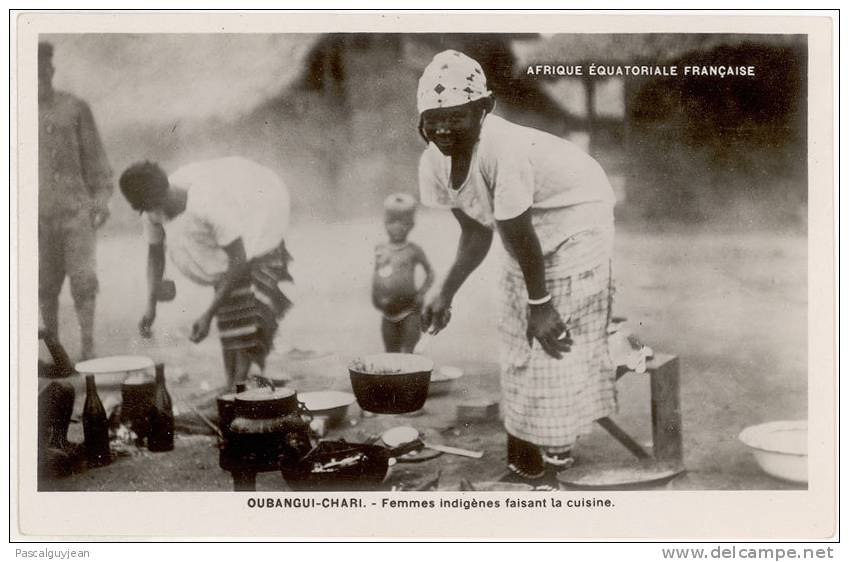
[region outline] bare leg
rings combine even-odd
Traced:
[[[246,353],[241,350],[237,350],[235,358],[234,380],[233,383],[236,384],[244,383],[247,379],[247,375],[250,369],[251,363],[250,359]]]
[[[92,297],[75,300],[75,307],[80,327],[81,337],[81,358],[84,360],[94,357],[94,342],[93,338],[95,315],[95,304],[96,300],[93,295]]]
[[[243,383],[247,380],[247,375],[250,369],[251,361],[247,354],[241,350],[224,350],[223,353],[225,368],[225,372],[227,380],[227,385],[230,391],[234,391],[237,384]]]
[[[63,241],[64,247],[64,266],[70,280],[71,293],[75,306],[81,333],[81,355],[83,359],[91,358],[94,353],[95,300],[98,289],[98,280],[96,274],[96,239],[90,216],[87,212],[82,212],[67,222]]]
[[[40,310],[45,330],[49,332],[58,342],[58,314],[59,302],[58,295],[53,295],[47,296],[42,294],[39,299]]]
[[[228,391],[231,392],[235,391],[235,383],[236,357],[236,351],[223,349],[222,352]]]
[[[59,303],[59,296],[65,278],[64,247],[61,242],[62,238],[54,224],[47,220],[39,220],[38,228],[39,242],[39,303],[42,321],[45,330],[51,333],[58,343],[59,337],[59,321],[58,317]]]
[[[421,336],[420,323],[420,317],[418,313],[413,313],[398,324],[400,344],[400,351],[403,353],[413,353],[418,342]]]
[[[401,352],[402,338],[402,322],[393,322],[384,318],[382,321],[382,333],[386,352],[393,353]]]

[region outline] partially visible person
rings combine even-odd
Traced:
[[[45,41],[38,44],[39,172],[38,228],[39,242],[39,305],[45,328],[58,339],[58,320],[59,297],[64,280],[68,276],[81,334],[81,357],[85,360],[94,356],[94,329],[96,296],[98,289],[96,270],[96,230],[106,222],[109,216],[108,203],[113,191],[112,173],[89,106],[73,94],[53,89],[53,46]]]
[[[144,232],[149,245],[147,263],[148,290],[139,329],[142,337],[150,337],[157,310],[157,298],[165,267],[166,243],[170,259],[186,277],[199,285],[214,287],[212,301],[192,325],[190,338],[195,344],[205,339],[209,332],[212,319],[216,317],[223,353],[227,385],[231,389],[246,379],[252,363],[263,370],[280,320],[293,304],[280,288],[280,283],[292,280],[289,271],[290,256],[284,241],[289,222],[289,196],[285,184],[272,170],[240,157],[228,157],[189,164],[177,170],[169,177],[158,164],[150,162],[136,163],[123,172],[119,181],[122,193],[134,210],[142,213]]]
[[[72,464],[74,448],[67,438],[76,393],[69,379],[75,373],[73,365],[64,349],[52,333],[44,329],[40,318],[38,334],[40,344],[37,365],[38,372],[37,433],[38,478],[64,476],[70,473]]]
[[[434,281],[434,273],[424,252],[418,245],[408,240],[408,236],[415,224],[416,201],[412,196],[400,193],[391,195],[384,202],[384,215],[388,241],[377,245],[375,249],[375,264],[372,287],[372,299],[374,306],[383,313],[381,330],[386,352],[412,353],[421,336],[420,312],[424,297]],[[416,283],[416,272],[421,266],[426,276],[419,288]]]
[[[573,465],[571,453],[577,438],[591,429],[594,420],[610,415],[615,407],[614,370],[609,354],[607,336],[612,294],[611,265],[614,233],[614,194],[602,166],[574,144],[539,130],[517,125],[493,114],[494,101],[479,63],[459,52],[451,50],[437,54],[421,76],[418,89],[419,131],[428,144],[422,155],[419,170],[421,201],[425,205],[450,209],[462,229],[455,259],[441,287],[423,309],[423,325],[432,332],[443,329],[450,320],[452,300],[462,285],[488,254],[496,230],[507,252],[500,277],[501,308],[499,326],[501,345],[501,386],[507,435],[508,468],[521,479],[535,480]]]

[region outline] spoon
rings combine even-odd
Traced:
[[[385,431],[380,437],[386,445],[392,448],[408,443],[420,438],[419,432],[415,428],[408,426],[398,426]],[[445,453],[477,459],[483,458],[483,451],[475,451],[454,447],[432,444],[422,440],[424,447]]]

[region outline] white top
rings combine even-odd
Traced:
[[[170,258],[182,273],[199,284],[211,285],[217,282],[228,267],[228,258],[223,248],[241,237],[248,259],[260,256],[279,245],[288,228],[290,207],[288,190],[282,180],[271,170],[241,157],[230,157],[189,164],[179,169],[168,178],[171,185],[187,190],[186,210],[170,222],[160,213],[143,213],[145,236],[150,244],[162,243],[167,232],[167,247]]]
[[[419,168],[420,193],[422,204],[427,206],[459,209],[485,226],[494,228],[496,220],[509,220],[532,208],[532,221],[545,255],[552,252],[569,236],[590,228],[612,224],[615,196],[605,173],[597,161],[571,142],[539,130],[514,124],[498,116],[490,114],[485,118],[479,139],[473,151],[469,174],[459,189],[452,189],[450,181],[451,161],[431,142],[422,155]]]

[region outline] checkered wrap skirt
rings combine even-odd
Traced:
[[[569,328],[574,344],[560,361],[549,356],[535,339],[530,347],[526,336],[528,316],[527,293],[525,281],[517,262],[506,256],[500,284],[503,296],[499,324],[501,344],[501,381],[506,429],[511,435],[552,450],[561,450],[571,446],[580,435],[589,433],[594,420],[610,415],[616,409],[615,372],[608,352],[607,333],[612,298],[611,265],[614,230],[612,226],[581,232],[569,238],[552,254],[545,257],[546,283],[554,305]]]
[[[264,369],[265,360],[273,346],[273,341],[279,322],[293,304],[280,289],[279,282],[292,281],[288,268],[291,257],[282,240],[280,245],[267,253],[250,260],[250,268],[234,287],[218,309],[216,317],[221,343],[224,350],[243,350],[251,360]]]

